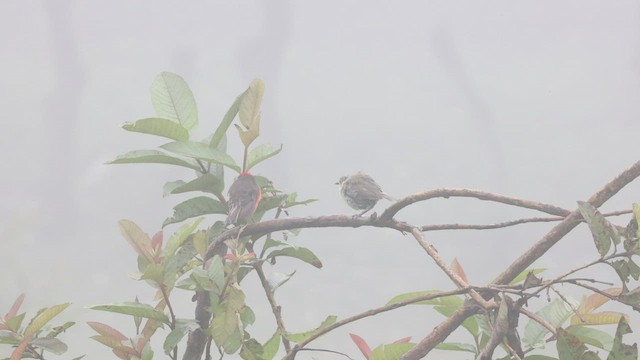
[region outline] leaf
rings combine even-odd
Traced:
[[[589,203],[578,201],[580,212],[587,223],[592,233],[595,244],[599,254],[603,257],[608,253],[611,246],[612,241],[617,244],[620,242],[619,237],[611,225],[602,214],[599,213],[595,207]]]
[[[189,319],[176,319],[176,324],[174,329],[167,336],[164,342],[163,347],[165,354],[170,354],[173,349],[182,339],[188,332],[194,331],[199,328],[198,324],[195,320]]]
[[[129,131],[149,134],[163,137],[179,141],[185,141],[189,139],[189,131],[180,124],[168,119],[160,118],[146,118],[138,120],[134,123],[126,123],[122,126],[125,130]]]
[[[222,121],[219,125],[212,137],[209,145],[213,148],[218,148],[218,147],[225,135],[229,127],[233,121],[239,110],[240,103],[242,99],[245,92],[236,97],[236,98],[224,116]]]
[[[279,256],[284,256],[296,258],[305,262],[312,265],[317,268],[322,268],[322,263],[318,257],[310,250],[306,248],[289,246],[285,248],[271,251],[267,256],[266,259],[274,259]]]
[[[278,288],[288,281],[295,273],[295,269],[294,271],[288,274],[285,274],[277,272],[273,272],[269,280],[269,284],[271,289],[271,291],[273,294],[276,290]]]
[[[350,333],[349,335],[358,348],[362,353],[364,355],[365,359],[369,359],[371,355],[372,351],[368,344],[367,343],[363,338],[355,334]]]
[[[264,344],[263,349],[263,355],[262,355],[264,360],[272,360],[275,356],[279,349],[280,342],[281,338],[280,334],[277,330],[272,337]]]
[[[184,242],[193,232],[202,221],[205,218],[201,218],[190,224],[186,224],[181,226],[170,238],[167,243],[163,251],[163,255],[165,258],[165,263],[167,263],[175,253],[178,249]]]
[[[509,284],[510,285],[514,285],[520,283],[520,282],[525,280],[530,272],[536,275],[543,272],[548,269],[544,268],[539,268],[535,269],[526,269],[516,276]]]
[[[166,154],[166,153],[156,150],[135,150],[119,156],[114,160],[106,163],[109,164],[117,164],[140,163],[149,163],[168,164],[180,166],[192,169],[198,171],[202,170],[198,166],[181,159]]]
[[[613,345],[611,351],[607,360],[634,360],[638,359],[638,353],[637,344],[629,345],[622,343],[622,337],[627,334],[632,333],[632,331],[626,319],[624,317],[620,319],[613,342]]]
[[[29,336],[34,334],[38,331],[51,320],[56,316],[67,308],[71,303],[65,303],[63,304],[55,305],[46,309],[38,314],[36,317],[32,319],[30,323],[25,330],[24,333],[25,336]]]
[[[319,327],[315,328],[315,329],[300,333],[287,333],[283,336],[290,341],[297,343],[304,341],[319,331],[333,324],[337,321],[337,316],[333,315],[330,315],[321,323]]]
[[[416,345],[412,343],[403,343],[401,344],[392,344],[382,345],[377,347],[373,350],[371,355],[370,360],[396,360],[398,359]]]
[[[69,328],[74,325],[75,325],[75,322],[68,322],[60,326],[56,327],[46,335],[47,338],[53,338],[64,332]]]
[[[190,141],[179,141],[165,144],[160,147],[170,152],[196,159],[208,161],[226,166],[240,173],[240,168],[229,155],[217,149],[209,147],[208,145],[200,142]]]
[[[584,298],[580,304],[578,311],[580,313],[587,313],[592,311],[596,309],[611,300],[609,298],[603,295],[595,293]],[[609,288],[602,291],[613,296],[618,296],[622,292],[622,288]]]
[[[5,320],[14,317],[17,313],[25,298],[25,293],[21,293],[16,299],[8,312],[4,315]]]
[[[453,272],[457,274],[465,283],[468,283],[468,279],[461,265],[455,257],[452,262],[451,269],[452,267]]]
[[[68,349],[67,345],[58,339],[45,337],[46,338],[39,338],[33,339],[30,343],[30,345],[35,346],[42,349],[53,353],[57,355],[61,355],[65,353]]]
[[[86,322],[90,327],[99,334],[115,341],[119,342],[127,340],[127,337],[119,331],[115,329],[108,325],[102,323],[96,322]]]
[[[178,223],[190,218],[211,214],[227,214],[227,207],[220,202],[211,198],[204,196],[194,198],[190,199],[179,204],[174,207],[174,212],[172,217],[166,219],[163,224],[164,227],[170,224]]]
[[[154,252],[151,240],[148,235],[141,230],[137,224],[129,220],[118,220],[118,226],[123,237],[125,238],[138,254],[150,263],[153,263],[154,259]]]
[[[580,314],[580,316],[574,315],[571,318],[570,325],[596,325],[617,324],[621,317],[626,316],[623,314],[618,312],[608,311],[604,311],[606,312]]]
[[[436,346],[436,349],[442,350],[457,351],[474,353],[475,354],[477,352],[476,347],[470,344],[460,343],[441,343]]]
[[[557,328],[561,326],[571,314],[571,310],[566,303],[559,299],[556,299],[535,313],[540,317],[548,321],[552,325]],[[549,330],[531,319],[525,326],[524,335],[522,342],[527,346],[536,348],[544,346],[544,338],[549,332]],[[579,305],[575,304],[572,306],[576,307]]]
[[[175,121],[179,123],[189,131],[198,126],[198,119],[197,106],[191,90],[186,82],[183,78],[176,74],[168,72],[161,72],[155,79],[151,86],[151,99],[156,113],[159,117]]]
[[[584,359],[584,356],[588,349],[583,342],[582,342],[576,337],[563,329],[559,328],[558,331],[558,337],[556,346],[558,353],[559,358],[565,360],[580,360]]]
[[[244,341],[241,352],[240,353],[240,357],[245,360],[264,360],[262,355],[264,351],[262,345],[256,340],[252,338]]]
[[[613,337],[606,332],[599,330],[586,326],[569,326],[566,330],[575,336],[583,342],[590,345],[594,346],[607,351],[610,351],[613,344]]]
[[[90,309],[135,316],[150,319],[158,320],[166,324],[170,324],[170,320],[164,312],[160,311],[149,305],[133,302],[125,302],[121,303],[108,304],[89,306]]]
[[[239,115],[240,121],[246,129],[251,129],[253,130],[256,125],[256,120],[260,115],[263,95],[265,90],[264,82],[260,79],[254,79],[249,86],[249,88],[243,93],[239,108]]]
[[[640,304],[640,287],[639,287],[628,292],[620,294],[618,298],[624,303],[630,305],[636,305],[636,306]]]
[[[216,176],[208,173],[206,173],[187,183],[181,180],[173,182],[169,182],[165,184],[164,189],[165,194],[176,194],[194,191],[200,191],[215,194],[221,194],[224,188],[224,181]]]
[[[25,312],[20,314],[12,317],[5,320],[6,327],[10,330],[14,332],[18,332],[21,326],[23,320],[25,316]],[[1,327],[0,330],[2,329]]]
[[[279,148],[274,148],[273,145],[267,143],[258,146],[249,152],[247,160],[247,167],[246,171],[248,171],[256,165],[263,161],[280,153],[283,147],[281,144]]]

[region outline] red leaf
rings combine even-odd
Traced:
[[[372,352],[369,346],[364,339],[357,335],[351,333],[349,334],[352,340],[357,346],[361,352],[362,352],[366,359],[370,358]]]
[[[152,247],[157,251],[162,247],[163,239],[163,233],[162,231],[158,231],[152,238]]]
[[[88,325],[98,333],[101,335],[116,341],[117,342],[121,342],[128,339],[126,336],[117,330],[105,324],[97,322],[87,322]]]
[[[23,339],[13,352],[11,356],[10,360],[17,360],[22,359],[22,356],[28,345],[32,335],[28,335]]]
[[[406,337],[395,341],[394,343],[396,344],[403,343],[409,343],[411,339],[411,337]]]
[[[455,273],[463,280],[468,284],[468,280],[463,268],[462,267],[460,263],[458,262],[457,258],[454,258],[454,259],[451,266],[453,270],[454,274]]]
[[[5,320],[7,320],[15,316],[17,313],[25,297],[25,293],[20,294],[10,309],[5,315]]]

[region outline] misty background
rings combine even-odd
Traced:
[[[118,232],[116,221],[128,218],[153,235],[177,203],[193,195],[162,197],[163,183],[193,176],[188,170],[164,165],[104,165],[128,150],[156,148],[166,140],[121,130],[122,123],[153,116],[149,88],[157,73],[171,70],[188,81],[199,107],[198,139],[211,134],[236,96],[257,76],[266,82],[260,138],[254,143],[284,144],[283,153],[257,166],[253,172],[269,177],[279,189],[320,201],[291,210],[291,217],[354,213],[340,198],[335,181],[360,169],[373,176],[386,192],[395,197],[441,187],[473,188],[573,208],[638,159],[640,96],[640,3],[633,1],[498,1],[484,2],[412,1],[399,3],[259,1],[18,1],[0,2],[0,105],[2,110],[0,233],[0,313],[4,314],[20,292],[28,294],[23,309],[31,318],[39,308],[65,302],[74,303],[53,322],[78,321],[62,338],[71,347],[64,359],[86,353],[90,359],[110,350],[87,337],[93,334],[84,321],[102,321],[132,336],[134,328],[128,317],[85,309],[89,305],[133,300],[152,302],[153,290],[128,276],[137,270],[135,253]],[[388,229],[307,229],[289,242],[312,249],[325,264],[321,271],[296,260],[282,260],[265,271],[297,274],[276,293],[289,332],[313,329],[330,313],[342,318],[383,305],[397,293],[454,287],[412,238]],[[424,234],[448,263],[457,257],[472,284],[486,284],[549,230],[553,224],[529,225],[490,231],[444,231]],[[443,319],[429,306],[408,307],[344,326],[310,345],[362,356],[347,335],[355,332],[374,346],[409,336],[417,342]],[[447,223],[493,223],[542,214],[471,199],[438,199],[415,204],[395,217],[416,225]],[[551,269],[541,275],[548,279],[598,257],[590,234],[584,225],[574,231],[533,265]],[[272,314],[255,275],[242,282],[258,320],[248,331],[262,342],[276,330]],[[639,199],[640,185],[635,181],[602,207],[604,211],[627,209]],[[192,318],[194,306],[188,293],[175,290],[177,317]],[[612,282],[619,281],[611,269],[601,266],[581,274]],[[229,154],[241,162],[241,144],[234,131],[229,133]],[[334,354],[302,352],[300,359],[339,359]],[[464,359],[461,353],[437,352],[436,359]],[[470,341],[461,331],[449,340]],[[640,320],[633,314],[632,329],[640,331]],[[389,203],[382,200],[375,209],[380,213]],[[155,346],[156,358],[163,358],[161,346]],[[629,216],[613,219],[626,226]],[[176,227],[165,228],[165,240]],[[582,294],[566,286],[566,293]]]

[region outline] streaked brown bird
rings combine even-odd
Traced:
[[[340,193],[347,204],[352,208],[356,210],[364,210],[356,216],[361,216],[363,215],[374,207],[378,201],[384,198],[391,201],[395,201],[392,197],[382,191],[381,187],[375,182],[373,178],[359,170],[359,172],[350,176],[344,176],[340,178],[337,184],[340,185]]]
[[[226,220],[226,225],[232,224],[235,225],[246,224],[251,218],[255,212],[259,204],[262,197],[260,186],[257,184],[253,175],[247,172],[242,172],[230,187],[228,193],[228,205],[229,209],[228,216]]]

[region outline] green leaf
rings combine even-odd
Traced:
[[[412,343],[395,343],[393,344],[382,345],[375,348],[372,352],[369,360],[396,360],[398,359],[416,345]]]
[[[175,194],[193,191],[200,191],[215,194],[221,194],[224,188],[224,180],[212,174],[206,173],[187,183],[181,180],[165,183],[164,190],[165,194]]]
[[[201,218],[190,224],[186,224],[180,227],[171,237],[167,242],[163,250],[163,255],[165,258],[165,263],[169,261],[176,251],[193,232],[204,218]]]
[[[281,338],[280,334],[277,330],[272,337],[264,344],[263,349],[263,360],[272,360],[275,356],[279,349]]]
[[[620,319],[613,342],[613,345],[609,356],[606,360],[634,360],[638,359],[638,353],[637,344],[629,345],[622,343],[622,337],[627,334],[632,333],[632,331],[628,324],[626,319],[624,317]]]
[[[69,321],[71,322],[67,322],[60,326],[55,327],[45,336],[47,337],[54,338],[60,334],[64,332],[72,326],[75,325],[75,322]]]
[[[226,353],[231,354],[236,352],[241,347],[244,334],[239,320],[235,310],[227,306],[220,305],[214,309],[214,316],[211,322],[211,334],[217,346],[223,348]]]
[[[247,340],[243,343],[242,349],[240,353],[240,357],[245,360],[264,360],[262,355],[264,351],[262,346],[259,342],[252,338]]]
[[[584,359],[585,354],[588,350],[584,343],[583,343],[576,337],[563,329],[559,328],[558,331],[558,337],[556,345],[559,357],[564,360],[580,360]]]
[[[189,139],[189,134],[188,130],[178,123],[174,122],[174,121],[162,118],[146,118],[138,120],[134,123],[126,123],[122,126],[125,130],[129,131],[149,134],[163,137],[179,141],[185,141]]]
[[[305,262],[312,265],[317,268],[322,268],[322,264],[320,260],[313,252],[306,248],[300,247],[294,247],[290,246],[282,249],[273,250],[267,255],[266,259],[274,259],[279,256],[284,256],[296,258]]]
[[[300,333],[289,333],[282,335],[287,339],[295,343],[299,343],[307,339],[319,331],[333,324],[337,321],[337,316],[333,315],[330,315],[321,323],[319,327],[315,328],[315,329]]]
[[[243,93],[241,103],[240,101],[239,115],[241,123],[248,129],[251,129],[255,119],[259,116],[261,109],[263,95],[265,90],[265,86],[262,80],[257,78],[252,81],[248,89]]]
[[[211,214],[227,214],[227,207],[220,202],[211,198],[204,196],[200,197],[193,198],[179,204],[174,207],[174,213],[172,217],[165,220],[162,227],[164,227],[170,224],[178,223],[190,218]]]
[[[210,143],[210,147],[214,148],[218,148],[219,144],[220,144],[233,120],[237,114],[239,110],[240,103],[242,99],[245,92],[236,97],[236,98],[224,116],[222,121],[219,125],[212,137]]]
[[[159,117],[175,121],[179,123],[185,128],[190,131],[198,126],[198,117],[197,106],[191,90],[186,82],[183,78],[176,74],[168,72],[161,72],[155,79],[151,87],[151,98],[155,111]]]
[[[7,325],[8,329],[12,331],[13,332],[18,332],[21,326],[21,325],[26,313],[22,313],[20,314],[12,317],[5,320],[5,324]]]
[[[67,308],[71,303],[65,303],[63,304],[55,305],[46,309],[42,311],[32,319],[27,327],[24,332],[24,337],[32,335],[38,331],[51,320],[56,316]]]
[[[294,192],[295,193],[292,193],[288,194],[287,198],[283,206],[281,207],[286,208],[290,208],[294,206],[301,205],[306,205],[313,202],[318,201],[318,199],[310,199],[298,201],[297,198],[298,194]]]
[[[119,156],[106,164],[117,164],[140,163],[152,163],[176,165],[189,168],[198,171],[202,170],[198,166],[181,159],[168,155],[163,152],[155,150],[135,150]]]
[[[613,344],[613,337],[606,332],[596,329],[592,327],[584,326],[571,326],[566,329],[569,333],[575,336],[581,341],[585,343],[604,350],[609,351]]]
[[[99,305],[89,306],[90,309],[135,316],[149,319],[158,320],[166,324],[170,324],[170,320],[165,313],[157,310],[150,305],[132,302],[125,302],[121,303]]]
[[[441,343],[436,346],[436,349],[443,350],[455,351],[468,352],[475,354],[477,353],[477,351],[474,345],[462,343]]]
[[[572,312],[568,305],[563,301],[559,299],[556,299],[535,313],[540,317],[546,320],[557,329],[572,315]],[[549,330],[531,319],[525,326],[524,336],[522,340],[523,344],[534,348],[543,347],[545,343],[544,338],[549,332]],[[575,300],[566,299],[572,301],[575,308],[579,306]]]
[[[68,349],[67,345],[58,339],[54,338],[45,337],[43,338],[38,338],[30,340],[30,345],[34,346],[39,348],[54,353],[52,354],[60,355],[64,354]]]
[[[263,161],[280,153],[283,147],[281,144],[279,148],[274,148],[272,144],[267,143],[258,146],[249,152],[247,160],[247,167],[246,171],[248,171],[256,165]]]
[[[620,242],[619,237],[611,225],[602,214],[599,213],[595,207],[589,203],[578,201],[579,209],[583,217],[587,223],[592,233],[596,247],[601,256],[604,257],[609,251],[612,241],[617,244]]]
[[[540,268],[536,269],[526,269],[523,271],[510,282],[509,285],[514,285],[519,283],[523,281],[527,278],[528,273],[531,272],[535,275],[536,275],[543,272],[548,269],[544,268]]]
[[[550,357],[551,356],[537,355],[531,355],[525,357],[525,360],[559,360],[558,358]]]
[[[226,166],[240,173],[240,168],[229,155],[217,149],[209,147],[208,145],[200,142],[190,141],[180,141],[178,142],[172,142],[161,146],[161,148],[174,153],[196,159],[208,161]]]
[[[164,342],[163,347],[165,354],[170,354],[173,349],[182,339],[188,332],[193,331],[199,328],[198,324],[195,320],[189,319],[176,319],[175,327],[169,334],[166,338]]]
[[[148,263],[152,263],[154,258],[154,252],[151,239],[137,224],[129,220],[120,220],[117,224],[122,235],[134,249],[138,255],[145,259]]]
[[[201,289],[214,292],[214,295],[219,296],[224,285],[224,266],[220,257],[216,255],[210,262],[208,269],[194,268],[190,276]]]

